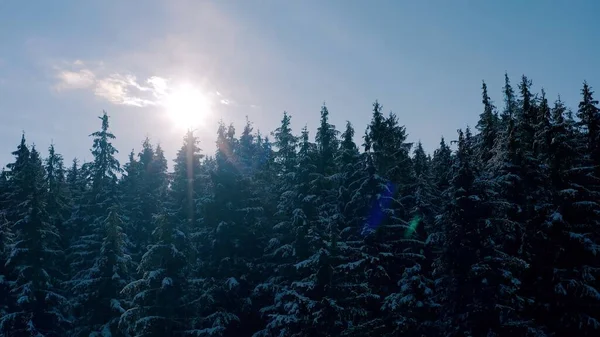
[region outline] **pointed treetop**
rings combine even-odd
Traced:
[[[355,135],[355,131],[351,122],[350,121],[346,121],[346,128],[342,135],[343,139],[344,139],[344,143],[351,141],[353,141],[354,135]]]
[[[109,127],[109,123],[108,120],[109,118],[106,111],[103,110],[103,115],[100,117],[99,117],[102,121],[102,131],[107,131]]]
[[[503,87],[504,99],[505,105],[504,110],[502,114],[502,120],[505,122],[510,118],[514,117],[516,107],[516,103],[514,91],[510,83],[510,80],[507,73],[505,71],[505,83]]]
[[[556,101],[554,102],[554,106],[552,110],[552,122],[557,125],[559,125],[563,124],[565,120],[565,116],[566,108],[559,95]]]
[[[417,177],[425,173],[427,169],[427,164],[428,160],[423,147],[421,141],[419,140],[415,149],[413,152],[413,163],[415,174]]]

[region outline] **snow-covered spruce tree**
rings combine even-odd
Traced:
[[[355,289],[356,299],[355,305],[361,303],[363,311],[349,323],[350,324],[343,334],[348,335],[374,336],[393,332],[394,327],[384,320],[383,309],[384,299],[393,293],[402,275],[402,267],[423,256],[410,250],[411,239],[404,236],[409,227],[409,223],[403,219],[410,216],[410,205],[414,200],[410,194],[413,182],[406,178],[414,176],[410,157],[405,158],[406,152],[410,147],[404,140],[406,136],[403,127],[399,127],[393,114],[387,119],[382,119],[380,105],[375,102],[371,124],[365,135],[365,164],[360,184],[351,203],[361,227],[360,233],[363,238],[355,255],[347,254],[347,262],[338,266],[350,282],[362,286]],[[379,138],[391,137],[393,141]]]
[[[281,258],[278,268],[279,276],[271,280],[274,284],[260,284],[258,291],[265,287],[271,288],[273,292],[273,305],[261,309],[267,320],[266,328],[254,336],[269,336],[275,334],[286,336],[299,336],[303,333],[311,333],[310,326],[310,316],[314,311],[317,302],[306,294],[316,287],[315,272],[318,267],[319,259],[313,260],[309,259],[315,254],[321,238],[316,230],[316,206],[314,202],[316,197],[311,190],[310,182],[316,170],[315,160],[316,148],[315,144],[309,142],[309,135],[305,126],[300,137],[300,148],[296,158],[296,166],[294,174],[290,176],[292,184],[289,190],[283,192],[281,197],[280,212],[289,216],[289,220],[277,226],[285,231],[278,242],[271,242],[275,250],[272,254],[276,257]],[[318,253],[327,253],[318,249]]]
[[[121,214],[126,220],[127,226],[123,229],[129,240],[127,244],[134,262],[137,262],[141,256],[145,251],[142,228],[144,214],[141,208],[141,199],[143,195],[141,191],[142,180],[141,176],[142,170],[141,166],[136,157],[133,149],[128,156],[128,160],[123,166],[123,174],[118,181],[118,185],[120,200],[122,207]]]
[[[292,249],[290,245],[294,238],[293,233],[293,211],[295,207],[295,194],[294,190],[296,177],[295,175],[297,155],[298,137],[294,136],[290,127],[291,116],[284,112],[280,127],[273,132],[274,144],[276,150],[273,154],[274,192],[277,198],[277,202],[276,211],[274,215],[273,238],[269,241],[267,249],[267,254],[272,254],[269,260],[273,260],[276,265],[288,265],[293,262],[292,254],[288,254]]]
[[[120,164],[114,156],[117,152],[111,142],[115,137],[109,130],[109,116],[105,113],[99,118],[102,122],[100,131],[92,133],[93,140],[92,153],[94,160],[89,166],[90,187],[83,194],[79,211],[73,215],[78,218],[71,220],[84,226],[80,231],[80,235],[71,246],[70,262],[73,275],[67,285],[72,290],[73,298],[74,314],[78,323],[71,332],[72,336],[86,336],[92,333],[100,331],[109,324],[113,324],[115,318],[120,316],[119,308],[114,304],[119,298],[119,293],[122,283],[127,282],[129,276],[125,267],[126,254],[119,240],[124,239],[120,234],[113,237],[107,236],[109,227],[113,225],[106,221],[111,211],[118,209],[119,201],[117,182],[117,174],[120,170]],[[102,250],[108,240],[113,240],[116,248],[112,250]]]
[[[11,299],[9,295],[10,288],[9,279],[9,270],[5,265],[10,253],[10,247],[13,241],[14,235],[13,236],[11,225],[6,218],[2,210],[0,210],[0,304],[0,317],[2,317],[9,312],[10,308]],[[1,194],[4,189],[0,189]]]
[[[125,230],[130,242],[133,260],[137,263],[145,252],[148,244],[150,243],[153,229],[153,215],[160,209],[166,195],[168,182],[167,169],[167,163],[162,150],[158,145],[155,150],[147,137],[142,144],[142,149],[137,155],[137,160],[132,152],[124,168],[124,174],[119,183],[122,198],[123,214],[127,219],[128,226]]]
[[[310,280],[316,285],[305,293],[317,302],[312,318],[313,324],[322,335],[339,335],[347,325],[346,311],[338,300],[347,294],[338,282],[339,278],[335,267],[344,262],[340,247],[340,230],[343,225],[339,202],[339,190],[340,180],[339,169],[335,161],[340,150],[339,147],[338,132],[333,124],[329,123],[329,112],[324,104],[321,109],[320,124],[316,132],[315,171],[309,187],[316,196],[314,201],[317,206],[312,248],[316,253],[306,261],[318,261]],[[347,151],[351,151],[352,144],[347,144]],[[297,266],[306,263],[302,260]],[[353,129],[347,131],[353,134]]]
[[[494,186],[497,191],[500,203],[496,206],[498,212],[503,212],[499,216],[503,223],[502,228],[504,237],[502,241],[505,251],[515,254],[522,252],[524,235],[525,235],[527,217],[526,210],[526,195],[524,190],[521,185],[523,170],[523,158],[519,149],[516,135],[515,122],[512,118],[508,120],[507,129],[498,140],[502,143],[496,146],[497,152],[493,159],[495,167],[493,172],[495,180]]]
[[[437,335],[435,322],[440,305],[436,302],[434,290],[435,286],[432,277],[431,265],[433,261],[433,254],[431,244],[427,242],[429,233],[433,230],[435,218],[438,212],[436,205],[437,192],[433,183],[429,162],[420,141],[414,151],[413,163],[416,179],[414,190],[414,206],[411,213],[412,220],[408,229],[404,235],[408,242],[406,253],[415,252],[410,261],[406,261],[404,270],[394,292],[385,298],[383,306],[388,324],[394,327],[391,335],[401,334],[410,336],[431,335]]]
[[[356,291],[364,291],[364,286],[361,282],[359,275],[351,270],[352,262],[361,260],[362,237],[361,232],[363,223],[361,215],[357,213],[355,208],[358,204],[363,202],[360,189],[361,184],[364,180],[364,157],[360,153],[354,141],[354,129],[349,121],[347,122],[345,131],[343,133],[336,161],[338,168],[338,194],[337,198],[338,210],[338,235],[335,255],[336,259],[335,267],[331,282],[335,285],[336,294],[335,299],[344,310],[343,321],[344,329],[363,317],[364,311],[362,302],[355,297]]]
[[[59,291],[60,275],[53,262],[61,258],[63,252],[60,248],[60,236],[49,221],[49,215],[46,209],[47,189],[44,170],[39,154],[35,148],[25,151],[26,145],[23,137],[14,165],[10,165],[10,191],[20,199],[12,200],[16,205],[11,211],[11,215],[16,219],[13,226],[16,236],[14,243],[10,247],[10,252],[5,265],[11,270],[10,292],[12,304],[9,308],[9,312],[0,318],[0,330],[7,336],[22,336],[26,335],[55,337],[64,336],[70,322],[65,315],[68,306],[67,300]]]
[[[49,148],[49,154],[45,161],[46,181],[48,193],[47,196],[47,206],[50,223],[61,237],[59,244],[62,251],[65,253],[70,245],[69,241],[70,237],[67,233],[68,229],[66,223],[71,215],[71,207],[70,194],[66,180],[65,171],[62,156],[56,152],[53,143]],[[53,262],[63,274],[60,279],[65,280],[69,278],[68,268],[63,268],[66,261],[66,257],[63,253],[62,259],[56,259]]]
[[[539,101],[539,105],[537,111],[535,130],[533,149],[533,155],[547,170],[549,161],[549,149],[552,141],[551,136],[551,109],[549,105],[545,90],[542,89]]]
[[[261,221],[262,207],[254,186],[253,174],[255,143],[248,122],[240,139],[235,139],[235,130],[231,125],[228,129],[221,122],[217,135],[216,167],[211,173],[214,196],[208,211],[217,222],[207,224],[211,231],[202,241],[202,245],[211,247],[210,255],[201,257],[204,262],[199,274],[205,281],[203,292],[210,293],[214,300],[213,305],[204,305],[200,310],[199,328],[214,335],[235,336],[244,333],[251,333],[259,329],[261,320],[252,309],[251,292],[261,274],[256,263],[263,253],[258,237],[264,231]]]
[[[542,128],[549,123],[549,114],[540,114],[539,111],[538,99],[530,92],[531,82],[526,76],[522,76],[522,81],[519,87],[521,92],[520,105],[520,113],[516,115],[515,128],[517,146],[522,160],[521,187],[527,196],[526,204],[522,206],[527,217],[528,221],[527,227],[530,229],[537,228],[542,221],[548,209],[548,194],[545,187],[547,180],[547,168],[543,163],[543,152],[540,151],[542,146],[541,139],[536,139],[536,134],[543,132]],[[530,238],[533,233],[526,233]]]
[[[515,118],[517,113],[518,107],[517,99],[513,88],[510,82],[510,78],[506,72],[504,78],[505,79],[503,89],[504,108],[500,115],[500,130],[507,130],[508,122],[511,118]]]
[[[387,271],[381,264],[380,259],[392,255],[390,246],[384,246],[379,255],[375,233],[383,231],[380,227],[394,213],[390,207],[391,199],[391,185],[375,173],[375,169],[369,147],[368,136],[365,145],[365,166],[363,175],[358,188],[349,204],[360,227],[357,233],[357,241],[348,240],[344,250],[345,262],[337,266],[338,275],[343,275],[344,285],[351,291],[352,305],[347,306],[356,309],[348,313],[350,315],[349,324],[343,334],[349,336],[377,336],[387,331],[381,312],[382,302],[386,295],[381,288],[393,286]]]
[[[284,324],[283,319],[289,319],[291,323],[295,318],[291,316],[279,316],[278,310],[274,304],[276,295],[282,293],[283,289],[288,285],[295,272],[295,255],[293,243],[295,239],[294,222],[294,212],[296,203],[295,178],[296,180],[295,170],[297,153],[296,151],[298,139],[292,132],[290,126],[291,116],[284,112],[281,124],[273,133],[275,149],[272,153],[272,161],[270,169],[272,173],[270,182],[271,186],[271,192],[275,198],[275,207],[270,222],[272,227],[269,231],[271,236],[265,246],[261,264],[268,272],[262,280],[258,283],[253,291],[254,302],[260,307],[259,312],[268,324],[264,329],[256,333],[256,336],[267,336]]]
[[[378,139],[379,136],[372,135],[371,138],[374,143],[384,143],[380,156],[384,159],[377,168],[378,173],[395,185],[395,191],[394,196],[398,201],[395,211],[396,216],[406,221],[410,218],[410,210],[414,204],[413,191],[412,189],[415,178],[410,153],[413,144],[407,141],[407,135],[405,126],[400,125],[396,115],[391,111],[389,115],[385,120],[385,134],[383,134],[383,140]]]
[[[532,150],[534,144],[534,140],[537,115],[537,106],[536,98],[531,91],[532,81],[526,76],[522,74],[521,81],[518,86],[520,93],[518,104],[517,114],[515,116],[517,136],[517,139],[524,152],[528,152]]]
[[[78,159],[74,158],[71,165],[66,174],[66,181],[69,193],[70,204],[69,207],[70,212],[69,217],[65,219],[65,233],[63,233],[63,241],[69,242],[70,244],[81,235],[84,226],[83,201],[84,194],[88,186],[88,179],[87,168],[90,165],[85,165],[79,166],[79,162]],[[70,247],[66,250],[68,258],[72,250]]]
[[[272,275],[273,271],[269,262],[264,260],[264,251],[268,244],[269,240],[273,238],[273,215],[276,211],[276,192],[273,186],[274,169],[273,154],[269,138],[263,139],[260,132],[253,134],[252,123],[248,119],[239,140],[236,155],[241,165],[239,180],[240,190],[242,198],[237,211],[245,227],[249,227],[250,235],[240,240],[240,245],[247,247],[249,257],[245,274],[240,282],[241,288],[237,291],[243,291],[244,296],[243,300],[250,305],[240,316],[240,331],[257,331],[264,327],[264,322],[259,311],[266,304],[260,296],[256,298],[254,288]]]
[[[86,270],[86,275],[81,275],[80,282],[71,285],[74,292],[80,294],[86,294],[88,299],[94,299],[88,306],[89,314],[82,317],[84,322],[89,322],[90,326],[80,332],[82,336],[107,336],[124,336],[118,328],[119,317],[125,310],[126,306],[120,295],[121,289],[128,283],[131,266],[131,258],[126,254],[125,247],[127,238],[123,230],[123,221],[116,206],[111,206],[108,215],[105,219],[103,226],[104,236],[98,256],[93,267]]]
[[[277,247],[273,254],[280,255],[283,260],[279,267],[281,274],[280,282],[276,286],[273,305],[262,310],[269,316],[267,328],[256,335],[266,336],[276,333],[291,336],[308,334],[315,335],[324,335],[339,334],[342,329],[341,309],[334,299],[337,287],[332,283],[333,264],[335,263],[338,239],[338,217],[336,181],[333,176],[335,169],[334,159],[338,148],[335,127],[328,122],[328,110],[324,106],[321,111],[321,124],[317,133],[317,144],[310,143],[308,131],[305,127],[302,132],[295,173],[288,178],[292,185],[282,190],[280,208],[282,214],[290,214],[290,221],[278,226],[288,230],[289,235],[285,237],[286,243]]]
[[[525,266],[523,261],[502,251],[497,239],[496,229],[491,218],[493,214],[493,201],[488,194],[490,188],[485,180],[479,179],[473,163],[473,151],[469,145],[470,133],[467,128],[466,134],[459,130],[457,158],[451,192],[452,200],[443,212],[440,220],[444,227],[443,251],[436,262],[436,273],[441,291],[443,334],[449,336],[480,336],[517,334],[522,335],[528,331],[528,325],[521,321],[519,315],[519,307],[522,301],[517,293],[520,282],[516,277],[516,271]]]
[[[155,217],[155,228],[153,232],[153,241],[141,259],[138,269],[141,278],[126,285],[121,292],[131,300],[131,307],[121,315],[119,326],[125,332],[133,337],[194,336],[203,336],[190,330],[190,320],[188,315],[191,311],[192,306],[187,293],[187,258],[184,253],[187,249],[188,241],[186,236],[180,229],[182,222],[176,214],[166,210]]]
[[[9,291],[9,270],[6,268],[5,263],[8,257],[10,245],[14,237],[12,231],[12,226],[6,217],[6,209],[4,208],[7,202],[6,198],[8,193],[8,184],[7,173],[4,168],[0,173],[0,304],[0,317],[4,316],[8,311],[10,302]]]
[[[264,207],[263,215],[269,223],[269,228],[272,229],[273,221],[273,216],[277,210],[277,193],[273,179],[277,174],[276,168],[274,160],[275,156],[273,149],[273,145],[268,136],[263,137],[259,130],[256,135],[256,149],[254,153],[253,163],[255,167],[254,176],[257,192]],[[266,235],[269,235],[269,240],[272,236],[270,229]]]
[[[426,155],[421,142],[418,142],[417,146],[414,151],[413,160],[413,165],[416,179],[414,189],[414,206],[411,212],[411,219],[419,219],[419,223],[413,223],[413,231],[423,240],[427,239],[428,233],[432,233],[432,227],[436,216],[440,211],[438,204],[439,192],[434,183],[431,164]]]
[[[201,161],[204,156],[201,152],[198,139],[190,129],[184,137],[182,146],[178,152],[175,161],[174,170],[172,174],[171,185],[169,196],[169,209],[177,218],[185,226],[181,228],[187,235],[196,231],[197,223],[200,219],[196,205],[197,201],[200,199],[203,188],[200,176],[202,170],[201,165]]]
[[[277,150],[275,156],[275,161],[279,167],[278,170],[283,178],[289,178],[287,175],[295,170],[298,139],[292,132],[290,124],[291,124],[291,116],[286,112],[284,112],[280,127],[277,128],[273,133],[273,135],[275,142],[274,144]]]
[[[591,163],[596,166],[595,173],[596,177],[600,177],[600,109],[598,106],[598,101],[592,97],[594,93],[588,83],[584,82],[583,87],[581,91],[582,99],[579,103],[578,107],[577,116],[580,119],[578,127],[582,130],[582,134],[585,140],[583,142],[585,145]]]
[[[492,102],[488,94],[486,82],[482,82],[482,102],[484,106],[484,111],[480,114],[478,123],[477,124],[477,129],[480,133],[480,142],[477,147],[478,151],[478,158],[483,166],[485,167],[488,161],[492,159],[494,152],[494,147],[498,134],[498,130],[500,122]]]
[[[358,191],[365,174],[364,165],[364,156],[359,151],[357,146],[354,141],[354,137],[355,131],[351,123],[347,122],[345,131],[343,132],[339,150],[336,158],[336,162],[339,177],[337,179],[339,187],[337,199],[338,199],[339,226],[340,244],[344,241],[356,241],[363,238],[359,235],[362,229],[362,223],[356,215],[355,210],[352,203],[357,201],[360,197]]]
[[[597,192],[593,189],[597,186],[597,179],[594,174],[589,143],[585,141],[585,131],[578,130],[572,116],[559,99],[552,112],[551,142],[549,157],[553,211],[541,227],[535,242],[535,259],[532,264],[535,271],[536,281],[532,288],[535,301],[531,314],[538,325],[546,327],[553,334],[557,335],[575,334],[579,336],[595,336],[600,328],[600,316],[596,313],[600,300],[598,284],[600,265],[597,260],[599,241],[597,233],[599,208]]]
[[[0,213],[4,214],[6,211],[5,207],[7,206],[8,190],[8,178],[6,168],[5,170],[4,166],[0,172]]]
[[[3,176],[6,183],[2,195],[3,209],[6,219],[11,223],[15,223],[19,219],[18,204],[27,198],[27,192],[18,186],[25,184],[25,181],[19,181],[24,177],[17,174],[24,171],[29,162],[30,156],[30,150],[26,143],[25,134],[23,134],[16,150],[11,153],[15,158],[14,162],[12,162],[6,165],[7,170]]]
[[[434,152],[431,165],[433,184],[439,192],[440,196],[446,196],[447,191],[450,186],[452,175],[453,158],[451,149],[442,136],[439,147]],[[443,204],[442,199],[445,200],[448,198],[440,198],[440,203],[437,207],[441,209]]]

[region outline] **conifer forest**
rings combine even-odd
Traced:
[[[124,164],[117,161],[109,116],[104,112],[89,140],[92,156],[90,162],[65,161],[58,148],[40,149],[27,142],[27,134],[16,140],[12,159],[0,175],[0,337],[252,336],[257,337],[343,336],[570,337],[600,336],[600,109],[591,87],[585,81],[580,89],[580,102],[568,102],[531,90],[532,81],[523,75],[514,85],[505,74],[501,103],[493,103],[483,82],[478,124],[442,138],[436,151],[428,154],[420,143],[409,143],[401,114],[387,113],[379,102],[364,105],[371,118],[369,126],[331,125],[327,106],[321,107],[319,128],[315,130],[291,130],[291,115],[284,112],[279,127],[261,135],[249,120],[241,131],[222,121],[216,132],[216,144],[199,144],[197,132],[187,131],[177,154],[165,154],[159,145],[146,138]]]

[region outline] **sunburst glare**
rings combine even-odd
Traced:
[[[207,117],[211,114],[211,101],[209,97],[198,88],[188,84],[183,84],[172,89],[163,100],[163,104],[169,117],[177,127],[186,128],[191,128],[202,125],[206,122]]]

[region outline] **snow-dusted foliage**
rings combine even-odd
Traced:
[[[164,214],[156,215],[155,222],[156,227],[153,233],[154,241],[142,257],[138,269],[141,278],[131,282],[124,287],[121,292],[130,301],[130,307],[126,309],[117,308],[122,311],[119,325],[123,331],[132,336],[182,336],[189,327],[189,323],[185,321],[186,315],[191,309],[186,301],[187,280],[186,275],[186,259],[185,252],[188,238],[175,226],[175,217],[170,217]]]
[[[60,288],[60,273],[56,264],[62,257],[63,253],[60,249],[60,236],[56,228],[49,222],[50,218],[46,208],[45,198],[47,194],[44,170],[39,154],[34,147],[29,151],[24,139],[16,153],[16,161],[10,168],[10,177],[8,189],[11,198],[19,198],[9,200],[15,205],[9,214],[13,220],[12,229],[15,237],[8,247],[3,247],[5,261],[4,265],[9,271],[8,275],[2,275],[2,287],[8,285],[10,290],[7,305],[0,319],[0,332],[9,336],[63,336],[70,322],[65,312],[69,305]],[[10,235],[7,231],[4,235]]]
[[[113,336],[119,336],[118,322],[126,304],[120,295],[120,291],[129,281],[131,269],[131,258],[126,254],[125,249],[126,236],[123,232],[123,221],[119,215],[116,207],[112,207],[103,224],[104,237],[93,266],[76,273],[74,278],[67,283],[72,293],[76,295],[74,303],[76,312],[81,323],[73,332],[74,336],[80,335],[84,336],[94,334],[101,336],[108,331]]]
[[[186,132],[170,173],[162,148],[145,138],[138,153],[134,148],[121,171],[106,113],[99,131],[92,133],[91,161],[80,164],[76,158],[66,170],[61,156],[52,144],[45,159],[22,138],[12,161],[0,174],[0,336],[96,337],[203,336],[239,337],[364,336],[371,337],[416,336],[533,336],[597,336],[600,332],[600,112],[591,87],[584,83],[576,113],[568,110],[559,98],[552,108],[544,91],[533,93],[531,80],[523,75],[515,89],[506,73],[499,105],[485,82],[482,86],[482,107],[474,136],[467,127],[456,140],[444,137],[430,157],[421,141],[412,144],[403,123],[406,112],[385,114],[376,100],[359,150],[353,125],[348,121],[340,135],[332,121],[339,121],[323,103],[314,134],[306,127],[296,134],[292,130],[291,116],[284,112],[280,125],[268,137],[255,129],[248,117],[239,136],[232,124],[220,123],[216,135],[216,150],[201,144],[199,130]]]

